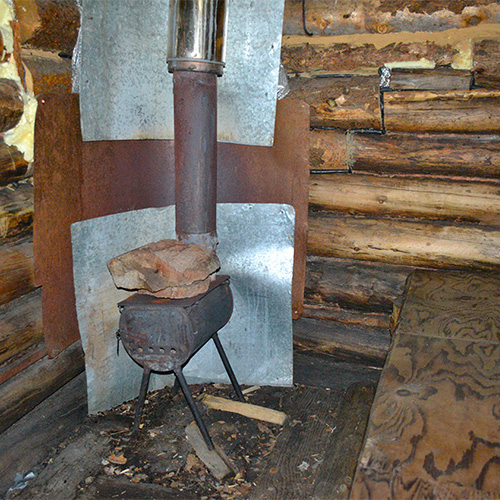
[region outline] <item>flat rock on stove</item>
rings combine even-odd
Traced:
[[[137,290],[143,293],[148,293],[167,298],[177,298],[193,296],[207,291],[211,280],[210,276],[220,268],[220,263],[215,253],[211,250],[200,245],[184,243],[177,240],[170,240],[166,239],[143,246],[121,255],[110,260],[107,265],[116,287],[128,290]]]

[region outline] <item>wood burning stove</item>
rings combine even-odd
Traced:
[[[171,5],[171,21],[168,66],[174,77],[174,98],[176,230],[178,240],[189,245],[200,245],[214,252],[217,245],[216,219],[217,157],[217,76],[222,76],[225,26],[225,0],[204,0],[197,2],[182,0],[172,0]],[[234,307],[228,276],[217,276],[211,283],[207,292],[188,298],[160,298],[152,294],[137,294],[119,303],[120,321],[118,334],[130,356],[144,369],[133,429],[138,430],[151,372],[173,372],[176,377],[175,390],[180,386],[209,449],[214,447],[182,372],[182,368],[197,351],[212,338],[215,344],[238,398],[244,402],[244,397],[219,339],[217,333],[230,319]],[[142,275],[154,276],[154,269]],[[136,271],[144,265],[139,262]],[[123,270],[122,262],[117,266]]]
[[[139,398],[136,407],[134,430],[138,430],[151,372],[173,372],[176,377],[175,391],[180,386],[209,449],[213,449],[213,444],[192,396],[182,371],[183,367],[195,353],[212,338],[240,402],[245,400],[217,333],[229,320],[233,309],[233,301],[228,276],[218,276],[212,283],[207,292],[190,298],[180,299],[163,299],[143,294],[136,294],[119,303],[120,319],[118,335],[129,355],[144,368]]]

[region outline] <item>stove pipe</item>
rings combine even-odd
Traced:
[[[174,143],[175,165],[176,232],[179,240],[188,243],[197,243],[215,250],[217,244],[216,223],[217,153],[217,77],[222,75],[224,64],[225,34],[227,21],[225,0],[172,0],[170,7],[170,32],[168,51],[168,70],[173,73],[174,109]]]

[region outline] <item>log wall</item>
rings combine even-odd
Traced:
[[[389,325],[392,303],[401,295],[406,277],[414,268],[500,269],[500,73],[497,62],[500,55],[500,6],[494,2],[474,0],[455,2],[367,2],[307,0],[304,17],[301,0],[286,0],[282,60],[289,77],[292,97],[304,99],[311,107],[310,160],[311,167],[308,260],[305,314],[310,317],[368,325]],[[380,67],[390,69],[390,80],[380,78]]]
[[[71,0],[14,0],[16,17],[10,24],[13,30],[14,45],[11,49],[1,41],[0,69],[6,77],[0,79],[0,324],[0,397],[5,403],[1,409],[2,419],[1,431],[28,411],[44,397],[54,391],[84,368],[79,346],[70,368],[64,364],[66,353],[53,360],[48,360],[43,336],[41,290],[34,285],[33,239],[34,202],[33,171],[33,155],[26,147],[26,134],[16,132],[15,125],[35,118],[25,114],[32,96],[42,92],[71,92],[71,62],[69,58],[76,40],[79,16],[76,2]],[[27,373],[43,373],[36,382]],[[23,86],[17,84],[16,71]]]

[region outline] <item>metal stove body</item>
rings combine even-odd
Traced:
[[[174,373],[176,377],[174,393],[180,386],[209,449],[213,449],[212,441],[195,403],[182,371],[183,366],[187,364],[193,355],[212,338],[240,402],[244,401],[244,397],[218,336],[218,332],[230,319],[233,308],[233,300],[228,276],[217,276],[206,293],[191,298],[177,299],[165,299],[143,294],[136,294],[119,303],[120,318],[119,329],[117,333],[127,352],[144,369],[139,397],[136,408],[134,431],[138,430],[151,372]]]

